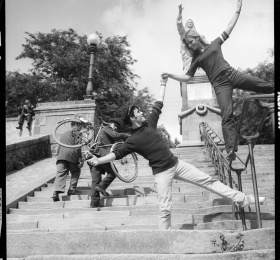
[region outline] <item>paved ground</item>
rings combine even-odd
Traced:
[[[41,186],[41,184],[49,181],[55,177],[56,171],[56,157],[48,158],[37,162],[18,171],[11,172],[6,178],[6,205],[7,205],[20,198],[36,188]]]

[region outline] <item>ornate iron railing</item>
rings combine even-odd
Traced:
[[[201,136],[204,141],[205,146],[208,151],[216,172],[222,182],[227,185],[226,172],[228,176],[229,187],[233,188],[233,182],[231,171],[233,171],[237,174],[238,182],[237,186],[239,191],[242,191],[242,184],[241,173],[247,169],[248,162],[250,161],[254,194],[257,219],[258,228],[262,228],[262,225],[260,209],[258,191],[257,182],[253,149],[259,136],[267,115],[271,116],[274,137],[275,137],[274,126],[275,126],[274,119],[274,103],[261,102],[264,100],[274,100],[274,94],[266,94],[264,95],[255,95],[246,97],[243,102],[242,111],[238,122],[237,133],[237,137],[234,143],[233,151],[235,151],[240,133],[244,117],[250,101],[255,101],[257,105],[263,108],[263,113],[255,134],[251,136],[241,136],[247,141],[249,153],[245,162],[236,153],[237,162],[233,168],[232,161],[232,156],[229,161],[223,153],[224,147],[224,141],[209,127],[207,123],[203,122],[199,125]],[[232,209],[233,215],[238,219],[239,217],[242,221],[243,230],[246,230],[245,214],[244,209],[232,203]]]

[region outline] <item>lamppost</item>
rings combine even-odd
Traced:
[[[90,100],[94,97],[92,93],[93,93],[93,89],[92,78],[93,78],[92,73],[94,57],[94,53],[96,52],[97,48],[101,43],[101,38],[99,34],[95,33],[88,35],[87,42],[89,46],[88,49],[90,53],[90,60],[89,75],[89,79],[86,90],[86,95],[84,95],[84,99],[86,100]]]

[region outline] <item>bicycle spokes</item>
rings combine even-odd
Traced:
[[[111,163],[112,168],[119,179],[125,182],[131,182],[136,179],[138,172],[138,166],[136,157],[134,153],[131,153],[124,157],[119,160],[115,160],[115,161]],[[119,149],[123,144],[124,143],[117,143],[112,146],[111,151],[111,152]]]
[[[56,142],[61,145],[70,148],[77,148],[90,143],[94,136],[93,126],[89,123],[85,123],[78,120],[70,119],[68,120],[64,120],[58,123],[53,132],[53,136]],[[68,132],[66,131],[71,131],[72,136],[72,140],[67,140],[61,139],[64,133]]]

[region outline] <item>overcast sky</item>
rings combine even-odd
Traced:
[[[106,0],[7,0],[6,5],[6,71],[20,70],[24,74],[32,67],[30,59],[14,60],[23,50],[22,46],[25,42],[25,32],[35,33],[37,32],[48,33],[53,29],[67,29],[72,28],[80,34],[90,34],[96,31],[102,32],[104,38],[114,35],[126,35],[131,45],[132,57],[138,61],[131,69],[142,78],[138,80],[138,89],[148,87],[153,95],[157,95],[160,83],[159,78],[162,71],[172,72],[178,74],[182,73],[182,66],[179,37],[176,26],[176,19],[178,12],[178,6],[181,2],[183,6],[183,24],[189,18],[193,19],[196,29],[210,41],[214,40],[227,26],[235,11],[237,0]],[[222,48],[225,59],[234,67],[243,69],[256,67],[258,63],[268,58],[268,49],[274,47],[274,0],[244,0],[239,20],[229,38]],[[164,124],[174,140],[176,136],[180,141],[178,114],[181,110],[182,104],[179,83],[172,80],[168,80],[163,112],[160,118],[159,124]]]

